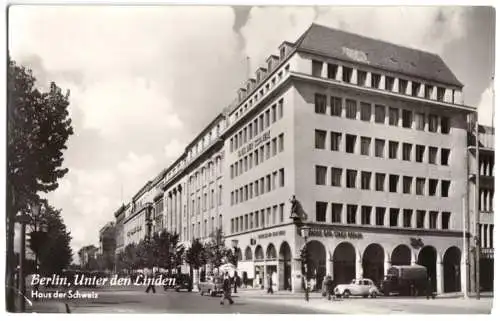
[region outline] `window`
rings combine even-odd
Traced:
[[[257,166],[259,163],[259,158],[260,160],[259,155],[259,150],[257,150],[259,149],[255,150],[254,155],[255,155],[254,159],[255,157],[255,165]]]
[[[429,214],[429,228],[431,229],[435,229],[437,228],[437,224],[438,212],[434,211],[430,211]]]
[[[361,210],[362,210],[361,216],[362,224],[365,225],[370,225],[371,223],[371,215],[372,207],[368,206],[362,206]]]
[[[411,159],[412,144],[407,143],[403,143],[403,160],[408,161],[412,160]]]
[[[356,119],[357,107],[357,103],[355,100],[347,99],[346,100],[346,118],[352,119]]]
[[[450,181],[446,180],[442,180],[441,183],[441,196],[444,197],[448,197],[449,195]]]
[[[365,190],[369,190],[370,189],[371,177],[371,172],[366,172],[362,171],[361,176],[361,189]]]
[[[279,152],[283,152],[284,148],[284,134],[280,134],[278,137],[278,150]]]
[[[272,143],[268,142],[265,147],[266,147],[266,160],[270,158],[271,154],[271,144]]]
[[[448,230],[450,225],[450,219],[451,213],[449,212],[442,212],[441,219],[441,228],[445,230]]]
[[[332,223],[341,223],[342,206],[343,206],[342,204],[332,203]]]
[[[326,179],[327,167],[323,166],[316,166],[316,185],[326,185]]]
[[[333,168],[332,166],[331,171],[331,182],[332,186],[335,186],[340,187],[341,185],[342,171],[344,171],[340,168]]]
[[[449,160],[450,150],[448,149],[442,148],[441,151],[441,165],[449,165]]]
[[[284,205],[283,203],[279,205],[279,217],[280,223],[283,223],[284,221]]]
[[[432,132],[437,132],[438,122],[438,116],[430,114],[429,117],[429,131]]]
[[[277,138],[273,138],[272,141],[272,156],[275,156],[277,153]]]
[[[418,97],[417,96],[419,95],[420,83],[416,82],[412,82],[412,96]]]
[[[338,68],[338,65],[334,64],[327,64],[327,77],[330,79],[335,79],[336,77],[337,72]]]
[[[273,171],[272,182],[272,188],[273,190],[276,189],[277,183],[278,172],[276,170],[274,173]]]
[[[372,73],[371,80],[371,87],[374,88],[379,89],[380,87],[380,85],[381,75],[379,74]]]
[[[316,202],[316,221],[319,222],[324,222],[326,221],[326,217],[327,203],[325,202]]]
[[[268,128],[270,125],[270,110],[267,110],[265,113],[265,128]]]
[[[266,192],[272,191],[271,190],[271,175],[267,175],[266,178]]]
[[[399,143],[397,143],[399,142],[389,141],[389,158],[392,159],[397,159],[398,157],[398,149]]]
[[[425,85],[425,90],[424,94],[426,99],[431,99],[432,95],[433,87],[432,85]]]
[[[396,108],[389,108],[389,125],[394,126],[398,126],[399,120],[399,110]]]
[[[271,122],[274,123],[275,123],[277,119],[276,110],[276,104],[271,107]],[[251,125],[250,123],[250,125],[250,133],[252,128]]]
[[[429,196],[434,196],[436,195],[438,180],[434,179],[429,179],[429,186],[428,191]]]
[[[386,140],[376,139],[375,140],[375,156],[378,157],[384,157],[385,141]]]
[[[416,129],[418,130],[422,130],[422,132],[425,128],[425,115],[422,113],[415,113],[415,117]]]
[[[254,187],[255,187],[254,193],[256,197],[259,196],[259,182],[257,179],[254,183]]]
[[[367,137],[361,137],[361,155],[365,155],[369,156],[370,154],[370,152],[371,138]]]
[[[258,228],[259,226],[259,213],[257,210],[254,215],[255,219],[255,227]]]
[[[395,208],[391,208],[390,211],[389,224],[391,227],[394,226],[398,226],[399,216],[399,209]]]
[[[286,53],[285,48],[286,47],[282,47],[280,50],[280,60],[284,59]]]
[[[377,226],[384,226],[385,217],[385,213],[386,209],[382,207],[377,207],[376,210],[376,222],[375,222]]]
[[[342,78],[343,82],[351,82],[352,77],[353,69],[348,67],[343,66],[342,73]]]
[[[336,116],[340,117],[342,113],[342,98],[338,97],[331,96],[330,98],[331,106],[331,116]]]
[[[257,136],[259,132],[258,123],[258,119],[255,119],[254,122],[254,135],[252,136]]]
[[[384,191],[385,180],[386,174],[382,173],[376,173],[376,191]]]
[[[403,79],[399,79],[398,92],[403,95],[406,94],[406,90],[408,85],[408,81]]]
[[[375,122],[377,123],[384,124],[385,122],[385,106],[381,105],[375,105]]]
[[[284,169],[280,169],[279,172],[279,187],[283,187],[285,184],[285,182]]]
[[[265,180],[266,179],[262,178],[260,180],[260,193],[261,195],[265,193]]]
[[[321,114],[325,114],[326,112],[326,96],[322,94],[315,94],[315,113]]]
[[[356,138],[358,138],[354,135],[346,134],[346,152],[349,153],[354,153],[356,142]]]
[[[391,175],[393,174],[389,175],[389,192],[397,192],[397,187],[399,179],[399,176],[397,175]]]
[[[362,86],[366,86],[367,72],[359,70],[357,72],[357,85]]]
[[[436,164],[436,160],[437,154],[438,149],[435,147],[429,147],[428,153],[428,162],[431,164]]]
[[[439,87],[437,89],[437,100],[442,102],[443,101],[444,101],[445,92],[445,88]]]
[[[424,228],[425,217],[426,215],[426,211],[421,210],[417,210],[416,213],[417,213],[416,228]]]
[[[412,112],[408,110],[404,110],[403,108],[402,112],[403,122],[403,127],[406,128],[411,128],[412,126]]]
[[[425,185],[425,178],[416,178],[416,195],[424,195]]]
[[[253,198],[253,194],[254,190],[253,182],[249,184],[249,199],[252,199]]]
[[[413,210],[409,209],[404,209],[403,212],[403,227],[412,227],[412,218]]]
[[[441,117],[441,133],[444,134],[449,134],[450,132],[450,122],[449,118],[445,117]]]
[[[323,62],[314,60],[312,60],[312,75],[315,77],[321,77],[322,68],[323,66]]]
[[[331,132],[331,150],[334,151],[339,151],[340,146],[341,142],[341,135],[343,134],[335,132]]]
[[[281,99],[278,103],[278,119],[281,119],[283,116],[283,99]]]
[[[355,170],[348,170],[350,169],[346,170],[346,187],[349,188],[356,188],[356,181],[357,171]]]
[[[215,192],[212,188],[211,193],[210,204],[210,208],[214,208],[215,204]]]
[[[386,76],[385,81],[385,89],[389,91],[393,91],[394,85],[395,80],[394,77],[390,77]]]
[[[234,219],[231,219],[231,233],[234,233],[235,231]]]
[[[368,121],[368,123],[371,119],[371,104],[363,102],[360,103],[361,109],[361,120],[364,121]]]
[[[357,209],[357,205],[349,205],[351,204],[347,205],[347,224],[356,224],[356,217]]]
[[[320,130],[315,130],[315,148],[318,149],[325,149],[326,139],[326,131]]]
[[[408,194],[412,193],[411,192],[411,188],[413,180],[413,178],[408,176],[403,176],[403,193]]]
[[[424,154],[425,150],[425,146],[421,145],[416,145],[416,162],[420,162],[419,163],[423,162]]]

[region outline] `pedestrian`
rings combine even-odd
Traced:
[[[431,277],[428,277],[426,289],[426,297],[428,301],[429,297],[432,297],[434,299],[433,291],[432,286],[432,282]]]
[[[239,285],[239,277],[237,271],[235,271],[234,278],[234,293],[237,293],[237,288]]]
[[[268,293],[272,294],[274,293],[273,290],[272,283],[273,285],[272,278],[271,274],[269,274],[268,277],[268,288],[267,293],[270,294]]]
[[[148,269],[146,272],[146,279],[149,284],[148,285],[146,289],[146,293],[149,293],[150,288],[151,289],[153,293],[156,293],[154,282],[154,276],[153,269]]]
[[[223,294],[222,298],[220,302],[221,305],[224,305],[224,300],[227,299],[231,305],[234,303],[234,302],[231,297],[231,281],[229,275],[230,274],[226,271],[224,275],[223,284]]]
[[[326,279],[326,291],[328,299],[329,300],[331,300],[333,296],[334,298],[333,291],[334,293],[333,280],[332,278],[329,274]]]

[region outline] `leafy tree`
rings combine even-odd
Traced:
[[[7,76],[7,153],[6,219],[7,223],[7,286],[9,290],[7,294],[7,311],[14,311],[13,274],[16,263],[13,249],[14,233],[14,217],[22,210],[27,210],[29,203],[40,201],[37,192],[49,192],[55,190],[58,186],[57,180],[61,178],[67,173],[68,169],[61,167],[64,160],[62,150],[67,148],[66,143],[69,136],[74,133],[68,111],[69,101],[69,92],[64,93],[53,81],[48,92],[43,92],[36,88],[36,80],[30,69],[17,65],[9,56]]]
[[[206,256],[206,251],[204,246],[200,241],[198,238],[193,240],[190,248],[186,251],[185,256],[185,260],[192,268],[197,269],[198,269],[207,263]]]

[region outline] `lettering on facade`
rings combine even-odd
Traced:
[[[338,231],[326,229],[314,229],[310,231],[310,237],[332,237],[345,239],[349,238],[350,239],[361,239],[363,238],[363,234],[359,232],[347,231]]]
[[[271,237],[282,236],[286,234],[286,231],[283,230],[281,231],[270,232],[258,235],[258,238],[261,239],[267,238]]]
[[[254,141],[249,143],[241,148],[238,152],[238,157],[240,157],[242,156],[253,149],[257,147],[264,142],[270,139],[270,131],[267,131],[260,136],[255,139]]]
[[[141,230],[142,230],[142,226],[137,226],[135,227],[128,232],[127,231],[127,236],[129,237],[133,235]]]

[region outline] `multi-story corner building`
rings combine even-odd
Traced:
[[[318,285],[326,274],[332,275],[336,283],[348,282],[355,277],[368,277],[379,283],[390,265],[419,264],[426,266],[437,293],[460,291],[465,273],[462,262],[462,201],[467,189],[466,159],[467,153],[467,115],[476,109],[463,105],[461,84],[439,56],[313,24],[295,43],[283,42],[279,49],[279,56],[270,55],[266,68],[257,69],[256,79],[251,79],[239,92],[239,103],[230,113],[225,143],[226,167],[224,179],[226,210],[224,214],[226,236],[239,241],[247,274],[261,281],[270,273],[276,273],[277,288],[297,290],[301,288],[301,268],[299,253],[305,242],[290,220],[290,196],[295,195],[308,215],[307,225],[312,229],[307,248],[313,260],[309,270]]]
[[[479,162],[477,162],[476,151],[476,135],[475,131],[470,131],[469,142],[469,168],[471,175],[469,175],[470,180],[469,191],[469,206],[470,230],[472,235],[477,237],[477,241],[480,249],[479,271],[480,279],[480,289],[484,291],[493,291],[494,262],[493,258],[494,254],[493,238],[494,232],[494,200],[494,128],[486,126],[478,126],[478,136]],[[475,289],[475,268],[474,251],[471,251],[469,259],[471,270],[470,279],[471,289]],[[479,191],[477,203],[479,212],[479,230],[476,229],[476,215],[475,200],[477,191]],[[476,182],[477,164],[479,164],[479,189],[476,188]],[[470,242],[471,249],[475,249],[474,242]]]
[[[152,207],[148,205],[153,201],[153,193],[154,189],[151,188],[152,182],[148,181],[133,197],[130,205],[125,212],[125,217],[123,222],[124,226],[125,240],[125,246],[132,243],[138,243],[145,238],[151,235],[152,231],[151,217]]]

